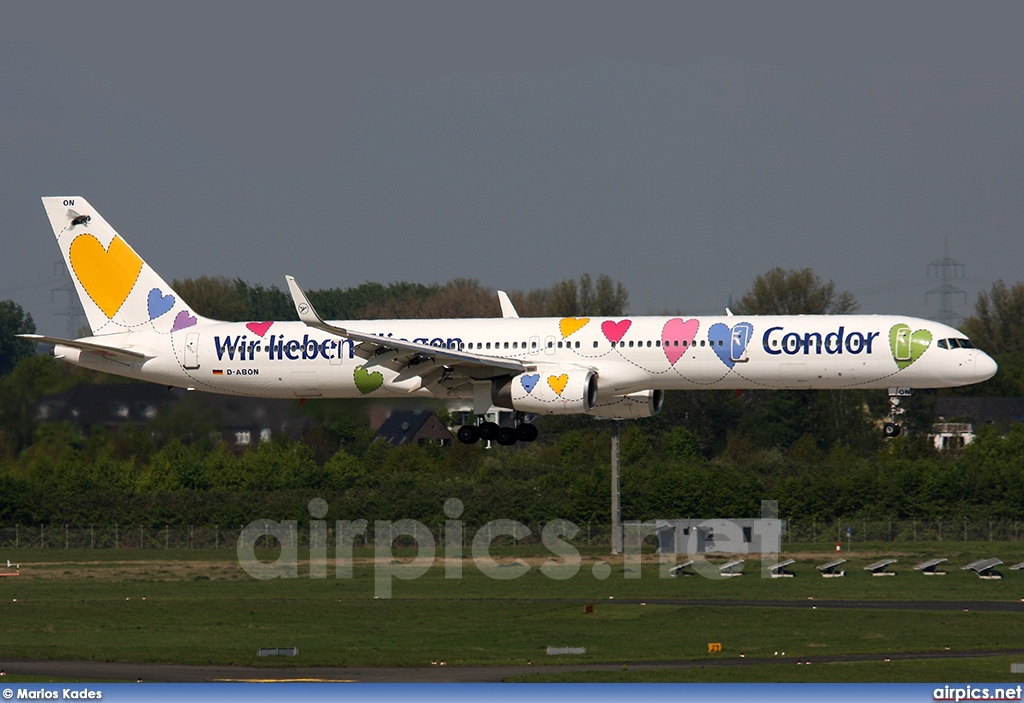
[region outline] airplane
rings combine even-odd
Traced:
[[[890,438],[899,435],[900,400],[916,389],[962,386],[987,380],[997,372],[997,363],[954,328],[933,321],[898,315],[777,315],[667,316],[520,318],[506,293],[498,291],[501,318],[323,321],[293,276],[285,276],[299,320],[230,322],[208,319],[195,312],[129,245],[83,197],[43,197],[43,205],[85,311],[92,334],[75,340],[34,334],[20,336],[53,346],[52,354],[63,361],[94,370],[191,390],[264,398],[430,398],[471,403],[476,422],[461,426],[456,434],[462,443],[496,440],[501,446],[534,441],[539,433],[530,416],[584,414],[613,419],[647,418],[660,412],[665,390],[753,389],[888,389],[890,406],[883,433]],[[514,410],[514,426],[504,428],[483,418],[494,406]]]

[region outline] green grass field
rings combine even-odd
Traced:
[[[835,555],[809,545],[785,545],[798,560],[792,579],[761,579],[758,560],[748,559],[746,576],[731,579],[659,578],[658,564],[648,554],[639,578],[628,578],[619,560],[604,581],[593,576],[595,559],[612,559],[595,548],[585,555],[583,568],[572,578],[556,581],[541,574],[537,566],[551,555],[540,548],[523,547],[500,550],[500,559],[520,558],[532,564],[529,573],[510,581],[487,578],[467,559],[460,579],[447,579],[440,563],[419,579],[392,581],[393,598],[375,598],[373,552],[357,552],[353,579],[310,579],[304,563],[297,579],[254,580],[239,567],[233,550],[18,550],[0,556],[22,564],[21,577],[0,579],[0,657],[266,666],[427,666],[443,660],[448,665],[582,664],[605,663],[627,664],[624,670],[566,675],[549,680],[653,681],[845,681],[1022,680],[1008,672],[1013,657],[1001,656],[957,660],[881,662],[884,655],[916,652],[1024,649],[1024,612],[985,612],[977,610],[837,609],[815,606],[815,601],[848,600],[1021,601],[1024,596],[1024,573],[1005,571],[1002,581],[984,581],[958,567],[974,559],[996,555],[1009,565],[1024,560],[1024,547],[1018,543],[910,543],[866,546],[850,555],[845,579],[822,579],[814,567]],[[776,652],[799,658],[878,653],[878,661],[631,670],[629,663],[704,659],[773,658]],[[729,601],[744,600],[790,601],[799,607],[654,604],[669,599]],[[949,556],[946,577],[924,577],[910,566],[931,556]],[[861,567],[882,556],[898,557],[897,577],[873,578]],[[300,647],[299,658],[256,658],[258,647]],[[546,656],[547,646],[587,647],[585,656]],[[722,653],[708,654],[710,642],[722,643]]]

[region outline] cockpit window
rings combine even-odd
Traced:
[[[937,341],[937,347],[945,349],[974,349],[976,348],[970,340],[965,338],[950,338]]]

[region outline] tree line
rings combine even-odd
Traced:
[[[342,320],[499,317],[501,312],[495,292],[475,279],[459,278],[443,284],[395,283],[390,284],[366,283],[350,288],[313,290],[306,292],[310,301],[324,319]],[[289,293],[276,286],[252,285],[242,280],[219,277],[202,277],[174,281],[171,286],[201,315],[215,319],[229,321],[297,319]],[[595,315],[607,316],[624,314],[628,306],[628,292],[623,284],[602,273],[595,279],[587,273],[576,279],[566,279],[547,288],[509,291],[509,296],[521,317]]]
[[[324,498],[330,506],[329,519],[416,519],[431,525],[443,521],[444,500],[456,496],[467,506],[463,519],[474,525],[504,517],[533,524],[563,517],[582,525],[609,523],[610,423],[580,418],[574,428],[563,428],[555,438],[512,449],[488,450],[479,445],[397,446],[371,441],[368,428],[328,421],[302,440],[279,439],[238,451],[207,436],[189,444],[151,427],[94,428],[87,433],[66,422],[41,425],[32,444],[23,453],[0,460],[0,525],[51,523],[77,525],[238,525],[262,518],[308,520],[307,504],[314,497]],[[654,418],[621,424],[621,494],[624,519],[758,517],[762,500],[777,500],[782,518],[805,522],[841,519],[1008,520],[1024,519],[1024,426],[1017,424],[1004,436],[992,428],[983,428],[975,442],[957,452],[937,452],[925,437],[891,439],[867,457],[839,443],[825,452],[806,434],[787,449],[759,447],[738,430],[728,436],[724,450],[716,456],[704,456],[698,437],[685,427],[664,425]]]

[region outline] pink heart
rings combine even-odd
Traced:
[[[185,310],[181,310],[177,315],[172,326],[171,331],[172,332],[187,328],[197,324],[197,318],[191,315]]]
[[[663,351],[672,366],[685,354],[696,335],[699,327],[699,321],[695,319],[683,320],[679,318],[672,318],[665,323],[662,334],[662,343]]]
[[[273,321],[265,321],[263,322],[251,322],[246,325],[247,329],[262,338],[273,324]]]
[[[608,340],[614,344],[618,343],[625,335],[631,325],[631,320],[624,320],[617,322],[609,321],[602,322],[601,329]]]

